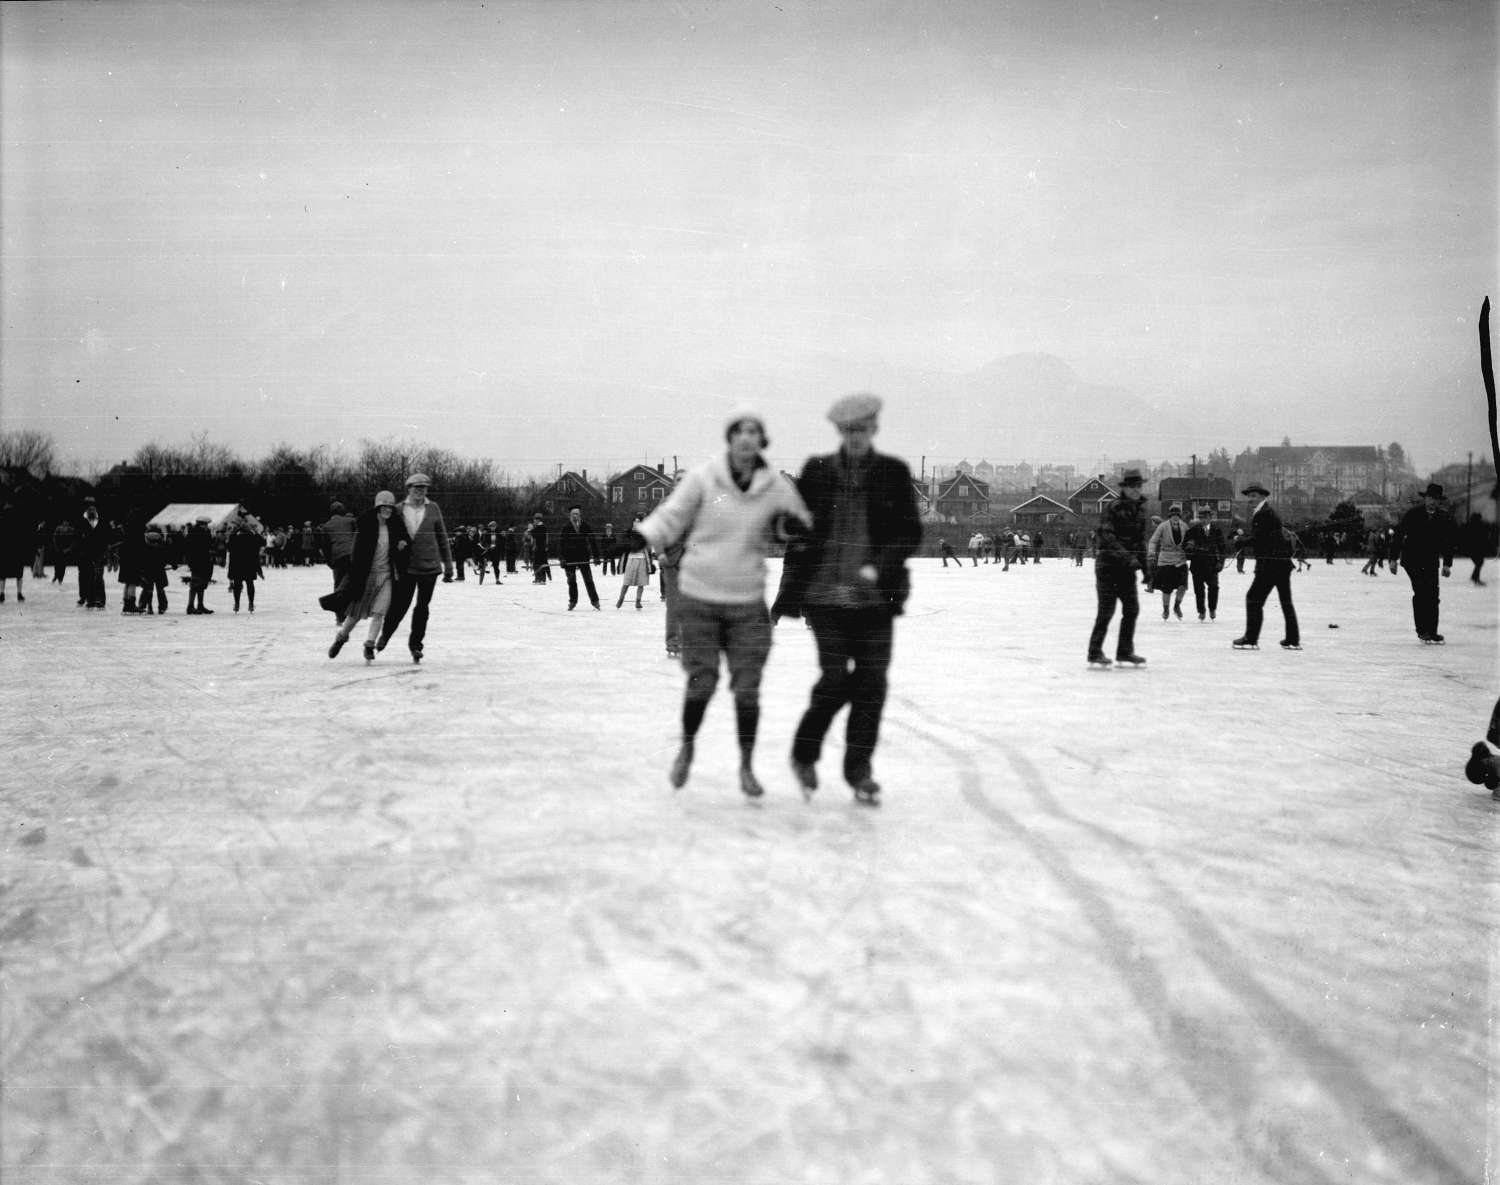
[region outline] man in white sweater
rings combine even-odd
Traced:
[[[764,792],[751,767],[758,725],[760,678],[771,647],[771,623],[765,599],[765,562],[771,543],[795,521],[804,531],[812,524],[808,510],[792,483],[768,466],[762,454],[768,444],[763,418],[755,411],[740,408],[729,415],[725,429],[728,451],[687,474],[657,510],[632,530],[659,552],[684,539],[679,579],[682,662],[688,678],[683,705],[681,745],[669,775],[674,789],[685,784],[692,763],[695,738],[717,685],[721,653],[726,657],[735,705],[740,757],[740,786],[747,797],[758,797]]]

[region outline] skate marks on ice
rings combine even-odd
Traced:
[[[1273,1181],[1328,1185],[1376,1170],[1389,1180],[1463,1185],[1471,1176],[1385,1094],[1348,1053],[1324,1040],[1316,1027],[1259,981],[1218,925],[1162,877],[1150,850],[1063,808],[1033,761],[1000,736],[964,737],[998,749],[1039,820],[1029,823],[986,790],[976,761],[964,745],[941,736],[946,727],[913,701],[903,699],[897,724],[939,750],[955,768],[963,801],[981,817],[1020,843],[1067,895],[1098,940],[1098,948],[1200,1105],[1230,1132],[1243,1154]],[[1193,961],[1164,960],[1147,953],[1147,945],[1161,945],[1111,903],[1127,878],[1146,890],[1155,917],[1168,920],[1176,929],[1175,948]],[[1319,1166],[1331,1148],[1365,1156],[1366,1164],[1350,1164],[1347,1156]],[[1086,874],[1070,849],[1087,848],[1093,874]]]

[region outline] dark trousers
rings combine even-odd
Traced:
[[[421,652],[429,616],[429,608],[439,573],[404,577],[395,582],[392,593],[392,599],[383,622],[381,644],[382,648],[395,633],[406,613],[411,608],[411,623],[408,639],[408,648],[414,652]],[[415,597],[415,608],[411,607]]]
[[[1257,559],[1253,579],[1246,595],[1247,622],[1244,637],[1251,642],[1257,642],[1262,628],[1265,603],[1273,587],[1277,593],[1285,624],[1285,641],[1300,645],[1300,632],[1291,592],[1292,560],[1279,558]]]
[[[348,556],[331,559],[329,563],[332,574],[334,590],[337,589],[349,572],[352,562],[352,557]]]
[[[101,557],[97,559],[83,559],[78,566],[79,588],[79,599],[86,605],[105,606],[105,559]]]
[[[665,616],[665,645],[668,654],[680,654],[682,647],[682,627],[680,621],[678,571],[675,566],[662,566],[660,570],[662,594],[666,605]]]
[[[1087,652],[1091,656],[1103,654],[1104,641],[1118,602],[1120,609],[1120,626],[1117,640],[1116,655],[1121,658],[1134,653],[1134,632],[1139,610],[1136,569],[1114,563],[1102,563],[1096,560],[1095,577],[1098,609]]]
[[[581,573],[591,605],[597,606],[601,603],[592,578],[591,567],[588,563],[565,563],[564,568],[568,586],[569,607],[573,608],[577,604],[578,598],[577,577]]]
[[[1217,562],[1189,563],[1197,612],[1201,618],[1206,610],[1216,614],[1219,598],[1219,583],[1218,576],[1219,568]]]
[[[1439,575],[1436,563],[1413,565],[1403,560],[1402,565],[1408,576],[1413,591],[1412,602],[1413,619],[1416,631],[1420,637],[1438,633],[1439,613]]]
[[[806,614],[817,644],[821,676],[812,689],[810,702],[796,729],[792,755],[796,761],[813,764],[820,758],[824,738],[837,714],[847,703],[849,707],[843,768],[845,779],[852,784],[869,775],[888,687],[887,675],[893,648],[893,617],[887,609],[855,609],[847,610],[812,610]]]

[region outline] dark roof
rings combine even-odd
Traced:
[[[626,476],[639,470],[643,471],[651,478],[659,480],[672,485],[672,479],[662,470],[647,463],[640,463],[628,467],[607,479],[605,483],[606,487],[622,484]]]

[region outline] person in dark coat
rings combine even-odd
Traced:
[[[74,552],[79,574],[79,604],[87,608],[106,608],[104,575],[106,560],[112,537],[109,527],[99,514],[93,498],[85,498],[85,510],[75,525],[75,545]]]
[[[594,584],[590,564],[599,560],[598,546],[591,528],[582,518],[580,505],[569,507],[568,515],[558,534],[557,555],[566,575],[568,590],[568,607],[571,612],[578,602],[578,576],[582,576],[591,604],[596,611],[602,607]]]
[[[548,558],[548,532],[542,514],[539,512],[534,515],[530,529],[531,543],[531,562],[534,583],[546,583],[552,578]]]
[[[1256,649],[1263,621],[1264,605],[1273,587],[1277,593],[1285,624],[1285,635],[1280,644],[1284,649],[1300,650],[1300,629],[1292,598],[1291,582],[1293,549],[1282,522],[1269,502],[1270,491],[1258,483],[1241,490],[1243,496],[1261,499],[1250,516],[1250,535],[1241,539],[1254,549],[1255,567],[1252,582],[1246,594],[1247,623],[1244,634],[1231,643],[1235,649]]]
[[[184,557],[189,570],[189,601],[186,611],[187,615],[210,615],[215,612],[204,605],[204,592],[211,579],[214,565],[214,541],[209,525],[212,520],[206,516],[201,516],[188,530],[184,543]]]
[[[1412,613],[1417,636],[1425,643],[1442,643],[1444,639],[1439,632],[1439,567],[1443,578],[1450,576],[1455,547],[1454,526],[1443,505],[1443,486],[1431,482],[1424,492],[1422,502],[1407,512],[1397,526],[1391,553],[1392,566],[1406,569],[1412,588]]]
[[[1121,611],[1115,661],[1134,666],[1142,665],[1146,660],[1134,650],[1134,634],[1139,608],[1136,573],[1146,568],[1145,542],[1144,478],[1138,469],[1126,469],[1121,479],[1121,496],[1108,504],[1101,516],[1095,560],[1095,577],[1097,604],[1096,619],[1089,639],[1087,661],[1098,666],[1109,667],[1110,661],[1104,652],[1105,640],[1117,603]]]
[[[36,532],[35,517],[13,502],[7,501],[0,515],[0,604],[5,601],[5,585],[8,579],[14,578],[17,603],[26,601],[22,590],[25,571],[35,558],[36,544]]]
[[[342,502],[333,501],[330,516],[319,528],[324,548],[325,559],[332,573],[333,587],[337,589],[348,569],[351,561],[356,527],[356,517],[346,509]]]
[[[513,528],[506,528],[503,537],[503,553],[507,574],[514,574],[517,570],[517,561],[520,551],[520,542]]]
[[[881,791],[871,768],[887,693],[895,617],[902,614],[911,589],[906,562],[921,543],[922,531],[910,469],[903,460],[873,450],[882,400],[866,392],[837,399],[827,414],[842,440],[837,452],[808,458],[796,483],[812,518],[811,532],[790,542],[771,618],[805,616],[817,643],[820,677],[811,689],[810,702],[796,729],[791,754],[791,766],[805,794],[817,788],[816,768],[826,734],[839,710],[849,706],[842,774],[860,802],[875,804]]]
[[[140,582],[137,612],[145,614],[159,613],[165,616],[168,606],[166,564],[169,554],[165,533],[161,528],[149,525],[144,529],[139,571]],[[156,599],[156,610],[152,608],[153,592]]]
[[[118,580],[122,586],[122,615],[134,615],[142,612],[137,602],[137,590],[142,581],[142,571],[146,562],[144,533],[146,516],[139,508],[134,508],[127,515],[120,533],[119,548],[119,571]]]
[[[1480,513],[1471,513],[1463,532],[1463,553],[1473,561],[1473,569],[1470,579],[1472,583],[1481,586],[1485,584],[1480,575],[1483,566],[1489,554],[1491,546],[1491,534],[1489,526]]]
[[[1189,559],[1189,569],[1195,598],[1198,620],[1205,621],[1205,611],[1209,620],[1215,619],[1219,596],[1219,574],[1224,567],[1226,552],[1223,534],[1212,519],[1212,511],[1205,506],[1197,511],[1197,520],[1188,528],[1185,544]]]
[[[234,529],[227,542],[226,573],[233,600],[233,610],[237,613],[240,609],[242,588],[246,596],[248,611],[253,614],[255,607],[255,581],[263,577],[262,560],[263,538],[247,521],[241,520]]]
[[[394,493],[380,490],[375,497],[373,506],[357,520],[355,539],[349,568],[337,589],[319,599],[319,605],[341,619],[335,639],[328,651],[328,658],[336,657],[360,621],[369,617],[370,624],[363,650],[365,661],[373,662],[396,585],[405,579],[410,551],[410,539],[404,517],[398,510]]]

